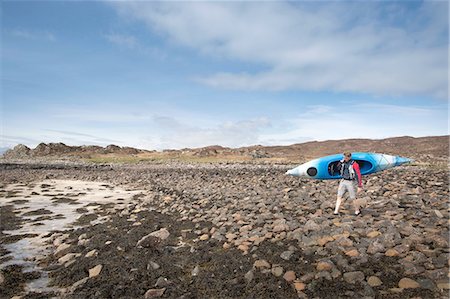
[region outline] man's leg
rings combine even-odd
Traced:
[[[339,209],[342,202],[342,197],[345,191],[345,186],[342,180],[341,180],[338,187],[338,190],[336,204],[334,214],[338,214],[339,213]]]
[[[342,201],[342,197],[341,197],[338,195],[337,197],[336,204],[334,212],[334,214],[338,214],[339,213],[339,209]]]
[[[359,215],[361,213],[360,208],[359,202],[355,199],[353,201],[354,203],[355,215]]]
[[[360,208],[359,203],[356,198],[356,187],[354,183],[353,182],[348,186],[349,192],[349,196],[350,198],[353,202],[355,213],[355,215],[359,215],[360,213]]]

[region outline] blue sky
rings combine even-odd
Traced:
[[[40,142],[64,142],[71,145],[90,144],[106,145],[111,143],[150,149],[194,147],[216,144],[235,147],[256,144],[289,144],[307,141],[360,137],[377,138],[408,135],[413,136],[443,135],[448,133],[448,2],[444,1],[372,2],[136,2],[2,1],[1,34],[1,147],[9,147],[21,142],[33,147]]]

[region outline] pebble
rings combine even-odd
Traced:
[[[244,276],[245,280],[249,283],[253,280],[254,276],[254,274],[252,270],[249,270]]]
[[[382,234],[378,231],[371,231],[373,232],[369,232],[367,235],[368,238],[374,238]]]
[[[450,290],[450,283],[449,281],[445,281],[443,282],[439,282],[437,283],[437,287],[442,290]]]
[[[355,257],[359,256],[359,253],[357,249],[353,249],[345,252],[346,255],[351,257]]]
[[[304,226],[304,229],[310,231],[315,231],[320,229],[320,226],[313,220],[311,219],[307,221]]]
[[[249,249],[249,246],[245,244],[242,244],[238,246],[238,249],[244,252],[245,253],[247,253]]]
[[[433,290],[436,288],[436,285],[432,280],[424,278],[425,279],[420,279],[417,281],[420,285],[420,288],[424,289]]]
[[[265,260],[256,260],[253,265],[254,267],[258,269],[265,268],[269,268],[271,267],[269,263]]]
[[[198,264],[197,266],[195,266],[191,272],[191,275],[194,276],[198,276],[198,275],[200,271]]]
[[[232,233],[228,233],[224,236],[230,241],[236,238],[237,236],[237,235]]]
[[[170,282],[167,278],[163,277],[159,277],[156,282],[155,285],[155,287],[166,287],[166,286],[170,285]]]
[[[168,238],[170,235],[169,231],[165,228],[161,228],[160,230],[156,231],[153,232],[143,237],[137,242],[136,246],[139,247],[148,247],[154,243],[154,241],[152,241],[152,238],[156,238],[160,240],[164,240]]]
[[[308,273],[300,277],[299,280],[306,283],[312,281],[315,277],[315,273],[310,272],[312,273]]]
[[[376,276],[370,276],[367,280],[368,284],[372,287],[376,287],[382,285],[382,281]]]
[[[239,230],[240,233],[247,232],[251,230],[253,228],[252,225],[246,225],[242,226]]]
[[[286,251],[282,252],[280,256],[283,260],[288,260],[286,261],[290,260],[291,257],[293,253],[293,251]]]
[[[339,246],[346,247],[352,247],[353,245],[353,241],[351,240],[347,237],[342,237],[336,240],[336,244]]]
[[[77,244],[80,246],[87,246],[87,244],[88,244],[90,240],[88,239],[82,239],[80,240],[79,240]]]
[[[280,232],[287,231],[289,230],[289,226],[286,224],[278,224],[273,227],[273,232]]]
[[[398,284],[399,288],[405,289],[412,288],[419,288],[420,286],[420,284],[414,280],[409,278],[402,278],[399,282]]]
[[[319,280],[323,278],[324,279],[331,281],[332,279],[332,277],[330,273],[326,271],[319,271],[321,272],[317,272],[314,277],[317,280]]]
[[[202,235],[198,238],[202,241],[208,240],[209,239],[209,235],[208,234],[204,234]]]
[[[293,271],[287,271],[283,276],[283,277],[287,282],[291,282],[295,280],[296,278],[296,273]]]
[[[328,271],[332,269],[333,268],[333,264],[329,262],[323,261],[321,261],[317,264],[316,269],[319,271]]]
[[[279,266],[276,266],[271,269],[273,270],[271,270],[273,275],[277,277],[281,276],[282,275],[284,271],[283,267]]]
[[[372,254],[372,255],[378,253],[383,252],[385,251],[385,247],[380,242],[376,241],[373,241],[369,246],[367,250],[367,253]]]
[[[151,289],[147,290],[145,294],[144,293],[144,298],[147,299],[155,298],[160,297],[163,295],[166,289],[167,288],[163,288],[159,289]]]
[[[296,290],[297,291],[302,291],[306,289],[306,284],[302,282],[298,281],[295,281],[294,283],[294,287]]]
[[[391,257],[398,256],[399,254],[399,252],[395,249],[388,249],[387,251],[386,249],[385,255],[389,257]]]
[[[167,239],[170,235],[169,231],[165,228],[161,228],[160,230],[156,231],[153,232],[148,235],[161,239],[162,240],[163,240]]]
[[[79,287],[85,283],[86,283],[86,282],[89,278],[90,277],[86,277],[84,278],[79,280],[72,284],[72,286],[70,288],[71,292],[73,292]]]
[[[96,266],[90,269],[89,270],[89,278],[91,278],[95,277],[99,275],[101,271],[103,266],[101,265],[96,265]]]
[[[355,271],[353,272],[348,272],[343,274],[343,277],[346,282],[354,284],[355,283],[364,281],[365,277],[364,273],[360,271]]]
[[[54,238],[53,245],[57,247],[62,244],[63,244],[63,241],[66,240],[69,236],[69,234],[64,234],[59,236],[58,234],[53,234],[58,237]]]
[[[434,210],[435,215],[439,218],[443,218],[444,217],[442,213],[438,210]]]
[[[154,269],[152,270],[156,270],[160,268],[160,265],[155,262],[151,261],[150,261],[147,266],[147,270]]]
[[[86,253],[85,257],[89,258],[90,257],[96,256],[98,253],[99,252],[95,249],[92,250],[87,253]]]
[[[57,248],[54,253],[54,256],[59,257],[64,255],[69,252],[69,250],[71,246],[69,244],[63,243],[62,242]]]
[[[402,288],[390,288],[389,291],[393,293],[402,293],[404,289]]]
[[[62,257],[58,259],[58,262],[61,264],[63,264],[70,261],[76,257],[80,256],[80,254],[74,253],[69,253],[67,254]]]
[[[327,244],[329,242],[334,241],[334,238],[330,236],[325,236],[327,237],[323,237],[321,238],[317,241],[318,245],[323,246]]]

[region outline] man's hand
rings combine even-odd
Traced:
[[[362,186],[358,186],[357,189],[357,193],[358,193],[362,192],[363,188],[362,190]]]

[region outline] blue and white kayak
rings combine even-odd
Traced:
[[[297,167],[287,171],[286,174],[295,176],[312,178],[315,179],[340,179],[341,176],[336,166],[339,161],[343,159],[343,154],[336,154],[315,159],[305,163]],[[362,152],[354,152],[352,155],[352,159],[358,163],[362,175],[367,175],[407,163],[412,161],[411,159],[402,157],[383,154]]]

